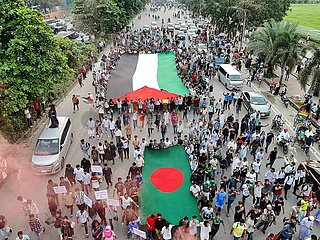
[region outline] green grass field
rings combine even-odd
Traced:
[[[290,9],[287,13],[287,15],[285,18],[286,21],[296,23],[300,25],[308,28],[312,28],[318,30],[320,30],[320,4],[292,4],[291,7],[291,12]]]

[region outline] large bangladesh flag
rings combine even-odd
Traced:
[[[139,199],[141,208],[140,209],[143,220],[149,215],[153,213],[161,213],[166,220],[173,224],[178,224],[179,220],[185,216],[189,216],[189,220],[193,215],[199,216],[199,211],[196,200],[189,191],[191,184],[190,178],[191,174],[191,170],[189,164],[188,159],[183,146],[174,146],[166,149],[156,150],[146,149],[144,153],[145,159],[145,165],[143,169],[143,184],[140,191]]]
[[[169,53],[149,54],[126,54],[122,56],[115,71],[114,70],[108,83],[108,89],[112,89],[107,94],[107,99],[114,99],[127,97],[130,100],[136,98],[144,99],[160,95],[160,98],[164,99],[168,96],[161,97],[161,93],[169,93],[173,94],[172,97],[179,95],[183,96],[189,94],[188,90],[182,82],[177,72],[174,57],[174,52]],[[149,91],[153,91],[154,95],[144,91],[137,91],[143,89],[143,88]],[[137,92],[136,94],[126,95],[133,92]]]

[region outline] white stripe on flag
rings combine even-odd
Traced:
[[[160,90],[159,85],[157,79],[158,59],[158,55],[156,54],[140,54],[138,60],[137,67],[132,79],[133,88],[133,92],[134,91],[141,88],[145,86],[156,89]]]

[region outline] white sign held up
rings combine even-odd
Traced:
[[[65,186],[57,186],[53,187],[53,189],[56,194],[62,194],[67,193],[67,190]]]
[[[92,208],[92,200],[86,195],[84,195],[84,200],[85,204],[91,208]]]
[[[143,238],[146,239],[146,232],[143,231],[136,228],[133,228],[133,232],[134,234]]]
[[[120,201],[116,199],[107,199],[107,204],[110,205],[118,207],[120,206]]]
[[[97,165],[92,165],[91,167],[91,171],[95,173],[102,173],[102,167]]]
[[[101,200],[108,199],[108,194],[107,190],[102,190],[98,191],[95,191],[95,196],[96,200]]]

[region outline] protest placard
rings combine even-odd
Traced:
[[[108,194],[107,190],[102,190],[98,191],[95,191],[95,196],[96,200],[99,200],[108,199]]]
[[[92,208],[92,201],[88,196],[84,195],[84,200],[85,204],[91,208]]]
[[[97,165],[92,165],[91,167],[91,171],[97,173],[102,173],[102,167]]]
[[[108,199],[107,202],[108,205],[110,205],[118,207],[120,206],[120,201],[116,199]]]
[[[67,193],[67,190],[65,186],[57,186],[53,187],[53,189],[56,194],[62,194]]]
[[[146,232],[143,231],[136,228],[133,228],[133,232],[134,234],[143,238],[146,239]]]

